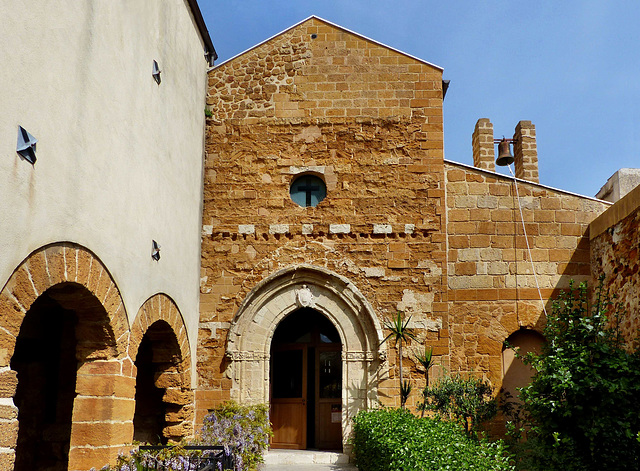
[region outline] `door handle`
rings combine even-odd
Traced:
[[[306,406],[306,399],[302,399],[302,405],[305,406]]]

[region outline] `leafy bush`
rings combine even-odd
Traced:
[[[224,447],[226,452],[234,455],[236,462],[237,471],[254,470],[263,460],[262,455],[269,443],[269,439],[272,433],[268,417],[268,409],[266,405],[242,406],[230,401],[217,408],[205,417],[199,440],[200,444],[213,445],[220,445]]]
[[[530,426],[527,454],[521,455],[533,459],[524,465],[529,469],[599,470],[612,469],[640,470],[640,444],[637,440],[637,434],[640,429],[640,353],[625,350],[619,330],[620,307],[615,305],[604,290],[601,277],[594,305],[589,310],[587,286],[583,283],[576,290],[573,285],[554,302],[544,332],[547,341],[540,354],[530,353],[522,357],[524,362],[531,365],[535,372],[530,385],[522,389],[521,395],[526,419]]]
[[[404,409],[382,409],[371,411],[360,411],[354,419],[354,436],[353,441],[356,463],[361,471],[387,471],[472,470],[513,470],[501,441],[491,442],[470,437],[459,424],[432,418],[419,418]]]
[[[424,402],[419,405],[419,409],[434,411],[442,418],[454,420],[462,425],[467,433],[476,433],[480,424],[484,421],[496,415],[497,409],[496,399],[492,397],[492,388],[487,382],[474,378],[464,379],[458,375],[446,376],[440,380],[432,387],[426,387],[423,392]]]

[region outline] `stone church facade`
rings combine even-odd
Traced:
[[[196,423],[217,403],[228,398],[243,402],[271,402],[275,429],[300,428],[298,438],[283,439],[281,446],[311,446],[322,418],[309,415],[307,425],[282,421],[275,409],[278,385],[275,340],[280,322],[306,307],[299,302],[300,292],[309,294],[315,309],[331,321],[340,335],[342,376],[340,404],[343,443],[348,438],[350,418],[361,408],[399,404],[397,351],[385,342],[385,324],[401,312],[419,338],[405,350],[404,366],[415,389],[407,404],[413,408],[425,379],[412,356],[430,345],[436,357],[435,377],[447,371],[486,378],[495,388],[512,387],[522,373],[505,367],[504,341],[538,343],[544,322],[543,307],[571,280],[591,280],[589,224],[610,205],[606,202],[539,185],[535,128],[528,120],[516,124],[513,139],[517,188],[512,178],[495,173],[493,127],[488,119],[479,120],[472,136],[473,167],[444,159],[442,108],[446,87],[440,68],[325,21],[314,16],[209,71],[207,147],[204,200]],[[316,205],[296,199],[297,183],[306,177],[326,188],[326,197]],[[313,404],[313,379],[313,364],[303,365],[309,388],[303,395]],[[290,417],[305,412],[289,406]]]
[[[514,124],[515,179],[495,172],[493,127],[489,119],[480,119],[470,136],[473,167],[444,159],[443,104],[446,87],[441,68],[314,16],[226,62],[206,70],[215,53],[195,0],[147,4],[134,23],[118,21],[131,15],[125,1],[65,14],[73,39],[45,26],[50,15],[44,8],[25,29],[16,11],[0,6],[13,29],[1,49],[0,96],[0,179],[0,469],[32,469],[36,466],[81,470],[104,465],[135,440],[174,442],[196,433],[208,410],[229,399],[244,403],[269,403],[276,434],[273,447],[347,449],[351,418],[362,408],[399,404],[397,351],[385,340],[388,322],[401,312],[417,335],[403,354],[404,374],[415,387],[407,405],[414,407],[425,379],[412,356],[432,346],[436,361],[432,379],[447,371],[486,378],[496,390],[513,387],[526,376],[503,346],[505,340],[526,347],[540,344],[545,308],[570,279],[589,281],[605,272],[607,283],[623,295],[630,314],[623,327],[631,343],[637,334],[637,221],[640,198],[635,190],[614,204],[548,187],[538,181],[535,126],[527,120]],[[17,126],[23,126],[39,140],[35,166],[20,158],[15,147]],[[37,64],[49,64],[58,80],[39,88]],[[139,56],[119,53],[123,36]],[[39,51],[32,64],[13,50]],[[34,29],[42,31],[51,47],[44,53]],[[161,79],[152,78],[152,61],[158,61]],[[140,31],[159,31],[157,38]]]

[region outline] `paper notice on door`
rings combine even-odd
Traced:
[[[335,404],[331,406],[331,422],[334,423],[340,423],[341,421],[341,405],[337,404]]]

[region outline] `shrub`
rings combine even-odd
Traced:
[[[464,379],[458,375],[446,376],[440,380],[432,387],[426,387],[423,392],[424,402],[418,406],[422,409],[433,411],[442,418],[453,420],[461,424],[468,434],[475,434],[482,422],[496,415],[497,409],[496,399],[492,397],[492,388],[487,382],[474,378]]]
[[[576,290],[573,285],[553,303],[553,310],[548,316],[544,334],[547,341],[540,354],[530,353],[522,357],[525,363],[530,364],[535,372],[530,385],[522,389],[521,396],[526,418],[531,428],[528,434],[528,456],[533,457],[533,465],[527,462],[528,469],[596,470],[613,469],[640,470],[640,444],[637,440],[637,434],[640,429],[640,353],[626,351],[619,331],[620,307],[615,305],[604,290],[601,277],[594,305],[589,310],[587,287],[583,283]]]
[[[150,471],[160,469],[167,471],[196,471],[198,468],[198,459],[189,459],[189,457],[200,453],[186,450],[180,445],[178,445],[158,451],[151,451],[136,449],[131,450],[130,455],[119,454],[116,466],[105,466],[99,471]],[[94,467],[89,471],[95,471]]]
[[[360,471],[385,471],[474,470],[513,470],[501,441],[493,442],[476,439],[467,435],[459,424],[432,418],[419,418],[404,409],[382,409],[371,411],[360,411],[354,419],[354,436],[352,441],[357,464]]]

